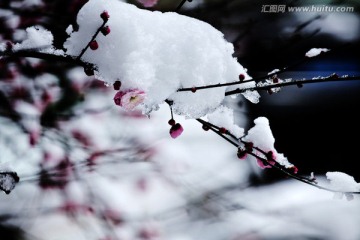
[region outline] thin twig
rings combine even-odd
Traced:
[[[175,12],[178,12],[185,3],[187,0],[182,0],[178,6],[175,10]]]
[[[349,81],[358,81],[360,80],[360,76],[356,76],[348,77],[349,76],[343,77],[336,77],[328,76],[330,77],[315,79],[309,79],[293,80],[279,83],[275,83],[270,85],[258,86],[248,88],[238,89],[226,92],[225,91],[225,96],[242,93],[247,91],[262,90],[268,90],[272,88],[273,88],[296,85],[317,83],[322,82],[328,82]]]
[[[100,32],[103,27],[104,27],[108,20],[109,19],[105,18],[104,17],[102,25],[100,26],[92,37],[91,39],[85,47],[81,52],[77,58],[77,59],[81,59],[81,58],[86,51],[89,47],[92,41],[94,41],[97,36]]]
[[[336,190],[319,185],[310,180],[306,178],[290,172],[289,173],[288,169],[278,163],[275,159],[270,159],[274,161],[274,163],[270,163],[269,160],[259,156],[251,151],[247,150],[246,151],[247,153],[252,156],[262,161],[264,164],[269,165],[282,172],[288,176],[294,179],[302,182],[317,188],[320,189],[325,190],[330,192],[348,194],[360,194],[360,192],[349,192]],[[198,122],[209,127],[209,129],[217,134],[234,146],[238,148],[239,148],[239,144],[237,144],[232,141],[219,131],[220,127],[201,119],[196,119]],[[257,147],[252,147],[256,150],[265,155],[266,155],[266,152]],[[229,133],[226,134],[237,139],[233,134]],[[247,143],[240,139],[241,144],[242,143],[244,144]]]

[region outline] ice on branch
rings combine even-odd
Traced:
[[[279,93],[277,92],[281,91],[281,87],[275,87],[269,88],[272,86],[277,84],[282,83],[285,81],[281,79],[276,76],[274,76],[270,79],[267,79],[263,82],[256,83],[258,87],[262,87],[269,86],[268,93],[270,94],[275,93]],[[273,73],[269,73],[269,75],[271,74]]]
[[[121,81],[121,90],[138,89],[146,94],[144,100],[140,106],[144,112],[148,113],[155,109],[167,99],[174,101],[173,108],[174,112],[191,118],[197,118],[205,115],[215,110],[223,101],[226,87],[187,92],[177,92],[178,89],[237,81],[240,74],[244,74],[249,78],[244,69],[232,55],[234,52],[233,45],[225,40],[222,33],[206,23],[192,18],[169,12],[168,13],[154,12],[140,9],[133,5],[114,0],[90,0],[80,11],[77,17],[77,22],[80,30],[71,33],[64,45],[67,55],[78,56],[103,22],[100,14],[106,10],[110,16],[106,24],[111,28],[111,33],[105,36],[100,33],[96,38],[98,49],[86,51],[81,59],[95,65],[95,77],[111,85],[116,81]],[[248,92],[244,95],[253,98],[253,92]],[[253,82],[248,82],[247,87],[255,86]]]
[[[353,177],[345,173],[341,172],[327,172],[326,175],[327,178],[330,182],[331,188],[335,191],[339,191],[339,193],[336,193],[335,196],[337,198],[342,198],[343,194],[340,192],[359,192],[360,190],[360,183],[357,183]]]
[[[287,168],[292,168],[295,166],[290,163],[284,155],[277,152],[274,147],[275,139],[270,128],[268,119],[264,117],[260,117],[254,120],[255,126],[250,129],[247,135],[242,139],[246,142],[252,142],[255,147],[266,153],[272,152],[271,158],[277,162],[281,165]],[[258,164],[261,168],[265,168],[262,161],[258,160]],[[268,157],[262,155],[265,155],[259,152],[257,154],[261,157]]]
[[[244,129],[239,127],[234,123],[234,119],[233,110],[228,108],[224,106],[220,106],[219,108],[212,113],[207,115],[208,121],[213,124],[217,126],[222,127],[226,129],[238,138],[242,137],[244,134]]]
[[[7,195],[8,194],[14,189],[16,185],[19,181],[19,179],[18,175],[14,172],[4,172],[0,171],[0,190],[4,191]]]
[[[280,69],[275,69],[271,71],[267,74],[270,75],[274,74],[280,71]]]
[[[305,55],[305,56],[311,58],[309,57],[314,57],[320,54],[322,53],[320,52],[326,52],[330,51],[330,49],[324,48],[313,48],[309,50]]]

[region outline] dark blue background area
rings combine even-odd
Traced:
[[[319,174],[329,171],[341,171],[352,175],[359,183],[360,179],[360,170],[357,166],[360,160],[358,151],[360,150],[360,81],[343,81],[311,84],[303,86],[303,88],[291,87],[283,88],[280,93],[270,95],[264,92],[261,93],[262,99],[258,105],[250,105],[251,120],[261,115],[269,118],[272,129],[276,139],[276,146],[279,152],[283,152],[289,159],[293,163],[299,167],[301,173],[307,174],[312,171]],[[297,79],[331,75],[335,73],[339,75],[355,75],[360,76],[360,59],[359,43],[354,43],[338,51],[336,49],[318,58],[307,61],[288,72],[279,75],[280,78],[292,78]],[[270,179],[279,177],[274,171],[266,171]],[[267,72],[259,71],[254,71],[254,75],[262,75]],[[263,68],[269,67],[264,63]]]

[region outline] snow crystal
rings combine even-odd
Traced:
[[[337,191],[348,192],[359,192],[360,190],[360,183],[357,183],[353,177],[345,173],[341,172],[327,172],[326,175],[327,178],[330,182],[330,184],[333,190]]]
[[[119,79],[122,83],[122,90],[137,89],[146,92],[146,97],[141,107],[144,112],[149,113],[167,99],[174,101],[173,109],[175,113],[192,118],[201,117],[214,110],[220,105],[224,98],[225,88],[199,90],[195,93],[189,92],[176,92],[180,88],[199,86],[237,81],[240,73],[246,74],[244,69],[233,56],[233,45],[225,41],[223,34],[208,24],[201,21],[174,13],[163,13],[139,9],[133,5],[113,0],[90,0],[80,11],[77,17],[77,22],[79,26],[79,31],[71,33],[64,45],[69,55],[78,56],[83,49],[103,22],[99,15],[104,11],[108,11],[110,17],[106,25],[110,27],[111,33],[106,36],[100,34],[95,38],[100,47],[95,51],[88,49],[82,57],[82,60],[96,65],[95,77],[111,84]],[[247,83],[252,87],[255,83]]]
[[[68,35],[70,35],[74,30],[72,25],[70,25],[65,29],[67,30],[65,30]]]
[[[0,172],[0,189],[4,191],[4,192],[8,194],[9,193],[14,189],[16,184],[19,180],[19,179],[16,173],[12,172]]]
[[[322,52],[326,52],[330,51],[330,49],[324,48],[313,48],[309,50],[305,55],[305,56],[311,58],[309,57],[314,57],[318,55]]]
[[[29,49],[40,48],[42,52],[44,49],[48,49],[52,46],[53,40],[53,36],[49,31],[37,26],[34,27],[30,27],[26,29],[27,37],[22,43],[18,43],[14,45],[13,49],[16,51],[18,50]]]
[[[270,75],[280,71],[280,69],[275,69],[270,72],[267,74]]]
[[[240,126],[235,125],[234,121],[233,110],[228,108],[224,106],[220,106],[219,108],[212,113],[207,115],[209,122],[220,127],[224,127],[234,135],[239,138],[243,136],[244,134],[244,129],[239,127]]]

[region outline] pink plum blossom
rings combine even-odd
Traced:
[[[126,109],[127,110],[132,110],[137,106],[143,102],[145,98],[145,92],[141,90],[137,89],[129,89],[131,90],[122,91],[118,91],[114,97],[114,100],[115,104],[120,106]]]
[[[159,0],[136,0],[139,2],[145,7],[152,7],[156,5],[158,1]]]

